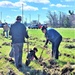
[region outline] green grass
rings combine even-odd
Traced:
[[[30,45],[29,44],[29,49],[32,49],[35,45],[38,49],[38,52],[35,54],[39,57],[40,57],[41,51],[44,50],[42,57],[47,60],[44,61],[48,62],[48,61],[51,57],[50,58],[50,54],[47,54],[49,50],[51,53],[51,45],[52,47],[51,43],[49,44],[48,45],[48,49],[42,49],[42,47],[43,47],[45,42],[42,41],[46,39],[45,38],[44,35],[40,29],[30,29],[29,28],[28,33],[30,37],[28,41],[29,41]],[[75,29],[73,28],[56,28],[56,29],[63,37],[64,38],[70,38],[70,40],[71,40],[75,39]],[[62,41],[59,48],[59,52],[63,54],[66,53],[72,55],[70,56],[75,56],[75,48],[71,49],[65,48],[65,45],[68,44],[69,44],[73,45],[71,44],[75,45],[75,42],[71,42],[67,43],[69,42],[64,42]],[[3,47],[1,48],[0,48],[0,52],[2,52],[2,55],[0,55],[1,56],[7,55],[5,56],[9,57],[9,53],[11,48],[11,46],[2,46],[3,41],[4,42],[11,42],[11,40],[7,39],[0,35],[0,47],[1,46]],[[61,66],[62,66],[68,62],[73,63],[75,63],[75,59],[64,56],[60,56],[59,59],[58,61],[57,59],[58,64]],[[1,68],[0,66],[0,71],[5,69],[5,74],[7,72],[6,68],[7,69],[6,67],[8,66],[14,69],[15,69],[16,73],[19,71],[15,68],[16,67],[10,64],[12,63],[6,62],[8,63],[4,63],[5,61],[3,58],[1,61],[0,59],[0,64]],[[32,68],[33,69],[38,69],[42,70],[42,68],[36,61],[32,61],[30,65]],[[23,59],[23,64],[25,64],[27,52],[24,51],[24,49],[28,48],[27,47],[27,44],[25,43],[23,48],[23,54],[22,61]],[[0,29],[0,34],[2,33],[2,29]],[[20,72],[21,74],[19,75],[24,75]]]
[[[57,28],[56,30],[60,32],[60,33],[63,37],[64,38],[70,38],[74,39],[75,37],[75,28]]]

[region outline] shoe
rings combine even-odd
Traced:
[[[20,65],[16,68],[20,71],[24,70],[22,69],[22,65]]]
[[[10,61],[8,62],[14,63],[14,60],[11,58],[7,59]]]
[[[18,65],[17,67],[18,69],[23,67],[21,66],[23,65]]]

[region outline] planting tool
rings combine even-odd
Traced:
[[[29,52],[29,42],[27,38],[27,52]]]
[[[44,50],[44,46],[42,49],[42,51],[39,58],[39,62],[42,62],[43,60],[42,55]]]

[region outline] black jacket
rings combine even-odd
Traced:
[[[36,51],[32,50],[28,53],[27,57],[28,59],[32,59],[33,56],[36,60],[38,60],[37,55],[36,57],[35,52]]]

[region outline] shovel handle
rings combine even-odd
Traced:
[[[29,43],[27,38],[27,50],[29,53]]]

